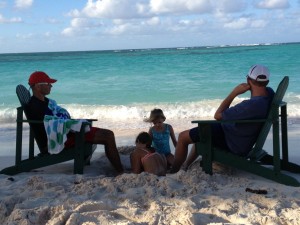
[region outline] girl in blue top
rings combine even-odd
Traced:
[[[165,155],[166,158],[169,166],[173,164],[174,156],[171,152],[169,141],[171,136],[171,139],[175,148],[177,144],[177,142],[174,131],[171,125],[163,122],[167,119],[166,118],[161,109],[153,109],[150,114],[150,117],[144,120],[145,122],[149,122],[153,124],[153,125],[154,126],[150,127],[148,134],[149,133],[152,138],[152,147],[154,147],[158,153]]]

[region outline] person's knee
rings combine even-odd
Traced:
[[[114,139],[115,138],[114,133],[112,130],[108,130],[106,131],[107,133],[107,137],[110,139]]]
[[[178,141],[183,139],[184,137],[184,133],[182,132],[180,132],[178,136]]]
[[[189,144],[191,141],[191,139],[189,135],[189,131],[187,129],[186,131],[180,132],[178,138],[178,144]]]
[[[97,132],[96,131],[95,140],[96,142],[103,143],[105,144],[110,143],[115,141],[115,136],[113,131],[106,129],[99,128]]]

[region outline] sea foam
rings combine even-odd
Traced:
[[[99,120],[95,123],[102,127],[110,127],[118,130],[131,129],[143,129],[149,127],[148,123],[142,121],[149,116],[152,109],[157,108],[162,109],[167,119],[166,122],[170,123],[175,126],[181,127],[182,126],[189,126],[193,120],[213,119],[214,114],[222,100],[220,99],[216,99],[214,100],[205,100],[192,102],[178,103],[147,103],[143,104],[141,103],[126,105],[92,105],[72,104],[60,105],[69,111],[72,118],[77,119],[82,118],[95,119]],[[16,118],[16,109],[11,107],[0,107],[0,120],[2,124],[2,128],[14,127]],[[300,118],[300,107],[299,100],[294,96],[290,97],[287,97],[288,103],[288,114],[290,123],[294,123],[299,120],[295,118]],[[242,98],[238,98],[232,103],[235,104],[245,99]]]

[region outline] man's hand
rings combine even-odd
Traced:
[[[246,92],[246,91],[250,90],[250,85],[246,83],[242,83],[238,85],[233,89],[232,94],[236,96],[235,97]]]

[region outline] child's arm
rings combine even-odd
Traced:
[[[174,147],[176,147],[177,143],[177,142],[173,128],[170,124],[169,126],[170,130],[170,134]]]
[[[138,174],[142,172],[143,170],[142,166],[141,159],[137,151],[136,150],[130,154],[130,159],[132,171],[133,173]]]
[[[150,127],[148,132],[151,137],[152,138],[153,138],[152,129]]]

